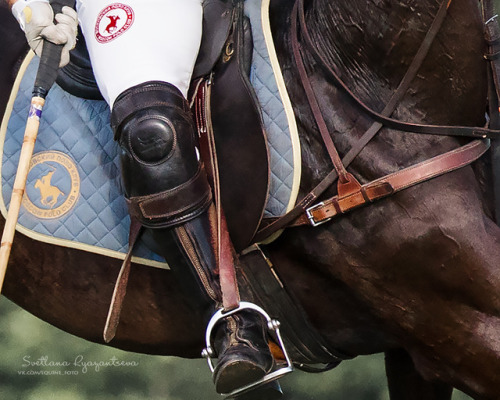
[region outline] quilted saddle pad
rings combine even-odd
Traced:
[[[128,234],[130,221],[120,185],[119,150],[109,125],[110,111],[105,101],[81,99],[65,92],[56,83],[48,94],[43,112],[17,228],[22,233],[37,240],[80,249],[123,259],[128,249]],[[254,47],[250,79],[260,103],[269,146],[271,173],[270,191],[265,216],[280,216],[293,207],[298,191],[300,172],[300,150],[295,120],[274,50],[268,16],[269,0],[246,0],[245,13],[251,21]],[[0,130],[2,189],[0,195],[0,208],[5,218],[10,199],[31,98],[31,94],[39,60],[30,53],[20,69]],[[162,258],[149,250],[140,242],[134,251],[134,262],[162,268],[169,268]]]

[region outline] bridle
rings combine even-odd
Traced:
[[[332,171],[290,211],[281,217],[265,219],[254,239],[258,243],[280,229],[292,226],[305,225],[316,226],[357,207],[388,196],[398,191],[468,165],[483,155],[489,148],[491,139],[498,137],[500,130],[488,127],[445,126],[410,123],[393,119],[391,115],[408,90],[442,25],[452,0],[443,1],[423,41],[398,87],[380,114],[368,106],[351,91],[325,59],[322,53],[312,39],[305,21],[304,0],[296,0],[292,11],[291,40],[293,55],[305,93],[315,121],[334,167]],[[358,182],[355,177],[345,169],[384,126],[405,132],[464,137],[476,139],[461,147],[363,185]],[[314,90],[305,68],[303,57],[305,51],[311,54],[333,84],[348,96],[363,112],[374,120],[371,126],[352,147],[341,160],[323,117]],[[497,78],[496,61],[500,54],[496,47],[500,41],[500,33],[497,23],[492,23],[495,19],[491,0],[482,1],[486,40],[489,46],[489,51],[485,58],[491,61],[492,67],[489,71],[491,85],[488,98],[490,104],[498,104],[498,86],[494,84]],[[337,180],[337,195],[317,204],[318,198]],[[499,115],[498,107],[490,108],[490,114]]]

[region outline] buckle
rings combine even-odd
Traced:
[[[306,215],[311,225],[311,226],[315,227],[327,222],[331,220],[332,219],[331,217],[318,222],[317,223],[312,213],[315,210],[323,206],[324,206],[324,202],[320,202],[320,203],[310,207],[305,210]]]
[[[266,319],[268,330],[275,333],[279,345],[286,359],[286,366],[280,367],[274,369],[263,377],[255,382],[242,387],[231,392],[222,394],[222,395],[232,397],[239,395],[254,389],[272,381],[276,380],[293,371],[293,365],[286,350],[279,330],[280,322],[275,319],[271,319],[269,315],[260,307],[250,302],[240,302],[239,307],[226,312],[221,308],[213,315],[208,324],[205,337],[206,343],[206,348],[201,352],[202,357],[206,358],[210,369],[213,374],[215,368],[213,360],[215,353],[211,345],[212,331],[219,321],[243,310],[251,310],[260,314]]]
[[[498,18],[498,14],[495,14],[495,15],[489,18],[485,23],[485,25],[487,25],[492,22],[496,19]]]

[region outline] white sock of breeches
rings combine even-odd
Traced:
[[[155,80],[164,81],[176,86],[186,97],[192,73],[199,49],[202,32],[202,0],[127,0],[123,3],[107,0],[77,0],[77,9],[80,25],[86,41],[97,83],[103,96],[111,107],[119,94],[131,87],[144,82]]]

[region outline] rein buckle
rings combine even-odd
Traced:
[[[309,221],[311,226],[316,227],[331,220],[333,218],[328,218],[317,222],[312,212],[317,209],[324,206],[324,202],[320,202],[320,203],[310,207],[305,210],[306,215]]]

